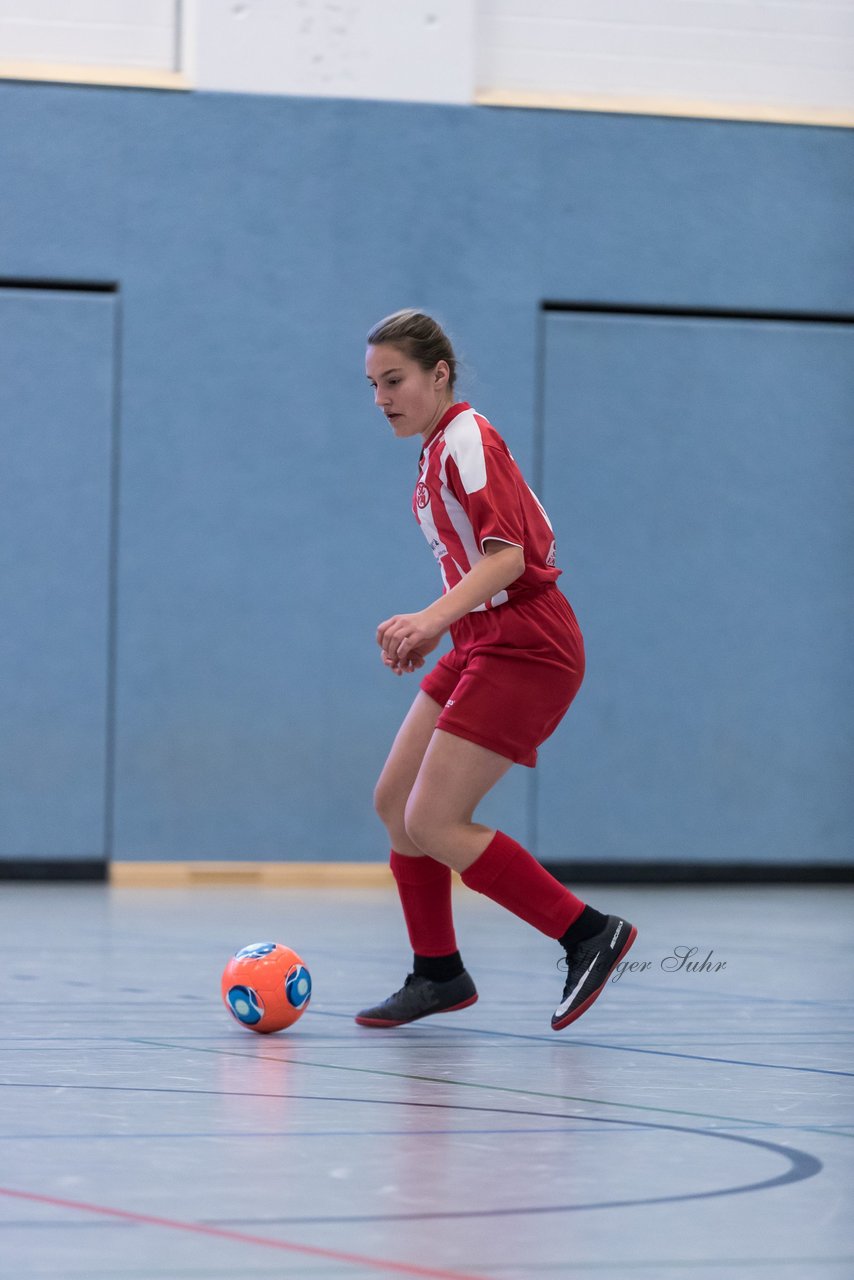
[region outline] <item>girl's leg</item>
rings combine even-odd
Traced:
[[[561,1002],[552,1018],[552,1027],[558,1031],[580,1016],[600,994],[610,974],[630,948],[638,931],[621,917],[604,915],[587,906],[541,866],[533,856],[512,838],[472,820],[477,803],[510,768],[511,761],[477,744],[437,729],[432,738],[406,808],[406,830],[411,841],[424,852],[458,870],[465,884],[495,901],[564,946],[567,954],[567,978]]]
[[[409,845],[431,859],[459,871],[465,884],[504,907],[565,946],[568,974],[562,1001],[552,1017],[552,1028],[561,1029],[582,1014],[601,992],[609,976],[635,940],[636,929],[620,917],[603,915],[582,902],[544,869],[525,848],[503,833],[472,821],[477,804],[511,767],[511,760],[464,738],[434,729],[404,806],[404,830]],[[356,1020],[367,1025],[393,1026],[435,1013],[465,1007],[477,999],[473,984],[464,971],[461,976],[440,985],[410,976],[405,987],[382,1004],[359,1015]],[[399,759],[412,761],[414,756],[403,750]],[[427,717],[417,717],[423,730]],[[420,865],[414,858],[405,860],[412,866]],[[399,813],[400,788],[396,793]]]
[[[477,992],[458,952],[453,923],[451,869],[445,862],[435,860],[413,843],[406,832],[405,820],[406,806],[443,707],[423,691],[419,691],[398,733],[375,790],[375,808],[387,829],[392,846],[390,864],[395,878],[414,956],[413,970],[402,989],[384,1001],[357,1014],[356,1021],[362,1025],[387,1027],[399,1025],[433,1013],[466,1007],[477,1001]]]
[[[422,858],[423,852],[413,844],[406,833],[404,818],[407,802],[434,732],[442,707],[424,692],[419,690],[397,734],[374,791],[374,806],[388,833],[392,847],[402,855]]]
[[[511,769],[511,760],[466,739],[436,729],[432,737],[407,804],[405,818],[408,837],[415,846],[458,871],[467,885],[491,898],[554,939],[561,939],[585,911],[585,904],[546,871],[528,851],[504,833],[473,821],[474,811],[481,799]]]
[[[388,832],[392,849],[390,863],[397,885],[407,929],[414,954],[414,972],[428,978],[446,979],[455,977],[463,971],[454,931],[452,911],[451,872],[448,866],[427,856],[411,842],[406,833],[404,818],[407,802],[442,707],[420,690],[398,733],[375,790],[375,807]]]

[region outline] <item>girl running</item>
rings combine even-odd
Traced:
[[[458,950],[452,915],[451,873],[560,943],[566,952],[567,979],[550,1025],[557,1031],[577,1019],[601,993],[607,978],[634,942],[637,928],[618,916],[602,914],[573,895],[510,836],[473,821],[476,805],[515,763],[534,767],[539,745],[554,731],[579,689],[584,673],[583,641],[574,613],[558,586],[552,526],[496,429],[467,403],[455,400],[456,360],[450,340],[433,318],[407,309],[381,320],[367,335],[366,371],[378,405],[398,438],[421,437],[423,444],[412,508],[437,560],[444,584],[443,594],[421,611],[392,615],[377,627],[383,662],[396,676],[419,670],[447,631],[454,645],[425,677],[394,742],[376,787],[375,805],[392,844],[391,863],[414,956],[412,971],[399,991],[355,1016],[360,1025],[390,1027],[474,1004],[478,993]]]

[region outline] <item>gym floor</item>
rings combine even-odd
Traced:
[[[377,1280],[384,1276],[469,1280],[659,1280],[849,1280],[854,1273],[854,1120],[852,888],[580,887],[580,895],[599,909],[626,914],[640,929],[627,969],[580,1020],[558,1035],[548,1025],[563,986],[556,945],[463,888],[455,897],[459,942],[481,997],[471,1008],[393,1030],[359,1028],[351,1015],[401,985],[410,958],[394,890],[119,889],[105,885],[2,885],[0,939],[5,971],[0,1102],[0,1275],[5,1280],[209,1280],[239,1276]],[[294,1028],[261,1037],[236,1024],[219,999],[219,975],[232,951],[265,939],[282,941],[300,953],[314,977],[312,1004]]]

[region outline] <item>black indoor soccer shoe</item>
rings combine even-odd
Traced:
[[[474,983],[468,972],[464,971],[460,975],[448,981],[440,982],[412,974],[408,975],[402,988],[377,1006],[363,1010],[354,1018],[359,1025],[375,1027],[395,1027],[436,1013],[453,1011],[465,1008],[476,1002],[478,997]]]
[[[554,1030],[561,1030],[582,1015],[598,997],[612,971],[632,946],[637,934],[637,928],[618,916],[607,916],[605,927],[592,937],[578,944],[566,955],[567,975],[562,1001],[552,1016],[551,1025]]]

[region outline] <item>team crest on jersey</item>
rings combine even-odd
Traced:
[[[426,484],[420,480],[416,487],[416,504],[419,509],[423,509],[428,505],[429,499],[429,493]]]

